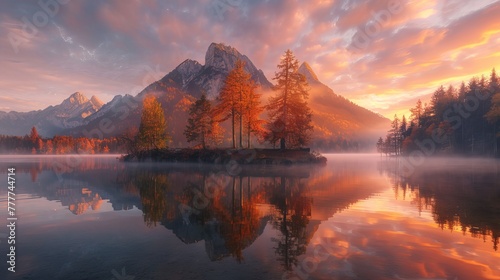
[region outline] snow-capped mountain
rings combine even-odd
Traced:
[[[61,104],[54,106],[50,106],[43,110],[24,112],[0,112],[0,134],[13,135],[18,135],[20,136],[28,134],[34,125],[40,134],[46,137],[50,137],[61,132],[66,129],[76,127],[85,124],[85,118],[99,111],[102,107],[103,103],[97,96],[92,96],[90,100],[80,92],[76,92],[66,99]]]

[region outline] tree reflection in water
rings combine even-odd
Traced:
[[[500,174],[495,162],[485,168],[475,168],[473,164],[461,165],[460,162],[451,166],[438,162],[429,161],[425,166],[418,168],[408,176],[403,175],[403,168],[397,160],[382,160],[379,165],[379,170],[386,173],[389,177],[393,186],[396,197],[404,199],[410,197],[421,213],[425,209],[431,210],[434,220],[442,229],[459,230],[464,234],[469,234],[474,237],[482,238],[485,242],[490,235],[494,250],[498,250],[500,235]]]
[[[308,241],[306,229],[311,213],[312,200],[304,196],[305,185],[296,178],[289,178],[281,177],[273,180],[272,184],[268,187],[272,190],[270,199],[270,203],[274,205],[275,210],[273,214],[272,225],[281,232],[280,238],[273,238],[273,242],[277,242],[277,247],[275,247],[276,253],[279,257],[278,259],[282,264],[286,270],[290,270],[297,265],[298,257],[305,253]]]
[[[163,219],[166,209],[166,194],[168,186],[167,174],[156,174],[149,171],[145,171],[135,175],[133,180],[136,186],[138,186],[142,205],[144,221],[148,227],[154,226]]]
[[[147,169],[149,170],[130,170],[123,174],[127,179],[119,179],[129,193],[138,188],[145,224],[150,227],[160,224],[173,231],[181,241],[188,244],[204,240],[208,256],[212,260],[218,260],[230,255],[238,262],[244,261],[243,250],[249,246],[263,233],[265,226],[269,223],[282,234],[272,240],[277,243],[275,251],[286,269],[291,269],[301,254],[305,253],[308,240],[306,230],[311,212],[312,200],[305,195],[306,185],[300,178],[288,177],[277,177],[267,174],[261,178],[244,174],[233,176],[225,173],[201,170],[195,173],[191,170],[189,174]],[[266,204],[270,207],[260,207]]]

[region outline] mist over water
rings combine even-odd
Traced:
[[[489,159],[443,158],[427,159],[411,173],[402,172],[401,159],[381,157],[374,154],[328,154],[326,166],[234,166],[191,164],[121,163],[114,156],[37,156],[0,157],[0,178],[7,178],[7,167],[16,167],[16,210],[19,217],[16,240],[16,274],[1,269],[0,279],[121,279],[221,279],[360,279],[500,279],[498,242],[500,235],[500,166],[498,161]],[[1,262],[6,263],[6,229],[0,231]],[[2,203],[0,219],[7,221],[6,203]],[[0,201],[7,201],[7,187],[0,189]]]

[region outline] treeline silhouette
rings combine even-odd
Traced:
[[[458,169],[446,167],[439,163],[429,163],[427,167],[418,169],[409,176],[402,175],[401,168],[397,161],[380,161],[379,170],[386,173],[390,179],[397,198],[411,199],[420,212],[426,210],[431,211],[435,222],[444,230],[459,231],[463,234],[482,239],[486,242],[490,236],[493,249],[497,252],[500,239],[500,175],[498,167],[492,166],[488,168],[481,167],[475,168],[471,167]]]
[[[95,154],[118,153],[125,153],[127,150],[127,144],[123,139],[116,137],[112,137],[103,139],[82,137],[62,136],[55,136],[52,138],[42,138],[38,133],[34,126],[31,131],[30,135],[20,136],[16,136],[0,135],[0,154],[54,154],[58,155],[63,154]]]
[[[409,154],[415,151],[419,151],[428,156],[436,153],[441,154],[460,154],[467,155],[498,156],[498,146],[500,115],[500,83],[494,68],[488,80],[484,75],[480,78],[474,77],[466,84],[462,82],[458,89],[450,85],[446,88],[442,85],[434,92],[429,104],[424,104],[419,100],[414,108],[410,109],[412,115],[408,121],[404,116],[400,120],[396,114],[385,139],[379,138],[376,150],[387,155]]]

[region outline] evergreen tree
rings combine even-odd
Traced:
[[[201,145],[203,149],[206,149],[208,144],[218,131],[214,126],[216,123],[213,118],[213,114],[211,104],[206,98],[206,94],[202,94],[199,100],[192,104],[189,110],[189,115],[188,124],[184,132],[184,136],[185,135],[188,142],[198,141]]]
[[[433,115],[435,120],[437,121],[441,121],[443,117],[444,112],[446,108],[446,101],[447,103],[446,95],[446,91],[445,91],[443,86],[440,86],[434,93],[431,100],[432,115]]]
[[[389,131],[390,138],[392,151],[395,155],[398,155],[400,150],[401,138],[400,123],[399,119],[396,114],[391,124],[391,128]]]
[[[411,109],[410,109],[412,120],[416,125],[418,128],[420,125],[420,123],[423,112],[422,101],[419,99],[417,102],[416,107]]]
[[[167,125],[162,107],[161,105],[154,96],[148,96],[144,98],[141,119],[141,121],[137,138],[137,145],[139,150],[146,150],[167,148],[167,143],[169,139],[166,131]]]
[[[380,138],[379,136],[379,138],[376,144],[377,152],[381,154],[384,153],[384,141],[381,136]]]
[[[493,153],[494,155],[498,155],[498,138],[500,137],[500,133],[498,128],[500,121],[500,92],[498,92],[493,95],[491,108],[486,115],[487,120],[492,124],[494,129],[493,136],[494,139],[493,144]]]
[[[312,113],[306,101],[308,99],[307,82],[304,75],[298,72],[299,63],[291,51],[287,50],[278,65],[278,71],[273,79],[277,81],[277,85],[273,89],[277,94],[270,98],[269,102],[266,108],[269,114],[270,120],[268,127],[269,132],[265,139],[274,144],[279,138],[281,150],[290,147],[298,147],[306,145],[310,140],[313,127],[311,123]]]
[[[408,126],[407,121],[405,115],[402,116],[404,117],[402,117],[399,129],[400,137],[400,145],[408,135]]]
[[[500,84],[498,76],[497,76],[495,68],[493,68],[490,77],[489,86],[490,92],[495,93],[500,92]]]
[[[416,145],[417,141],[434,140],[434,150],[438,153],[448,153],[458,152],[466,154],[483,155],[489,156],[494,155],[498,156],[498,145],[500,118],[500,91],[499,80],[493,68],[489,80],[484,76],[471,78],[468,83],[462,82],[457,91],[450,84],[445,91],[445,86],[439,86],[437,90],[433,92],[430,106],[425,105],[419,100],[414,108],[410,109],[413,117],[409,127],[405,128],[404,120],[398,123],[395,117],[392,127],[387,136],[390,141],[391,153],[408,153],[414,150],[421,149],[421,145]],[[400,135],[396,135],[394,129],[397,124]],[[401,145],[397,145],[398,140]]]

